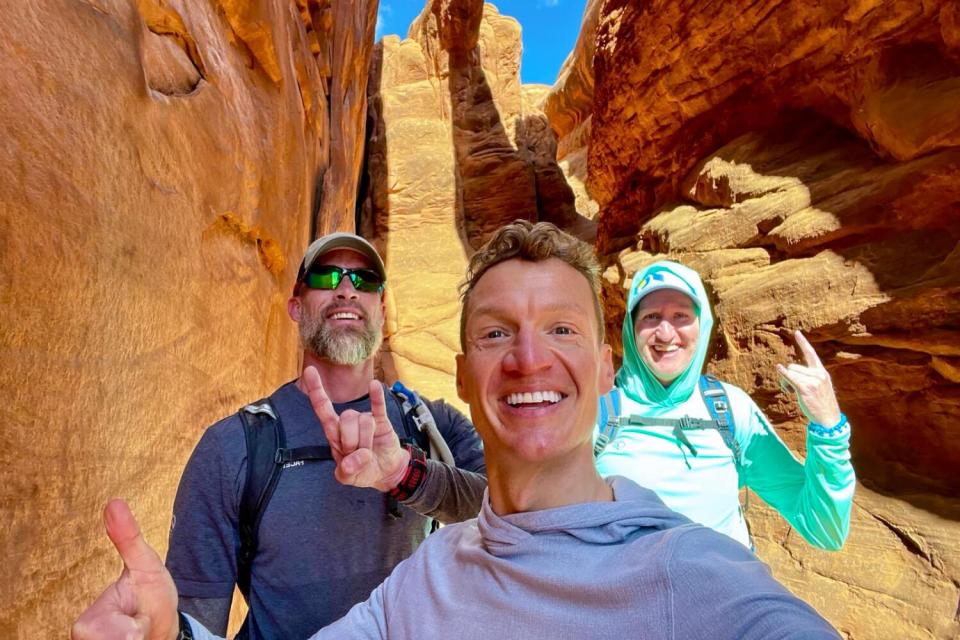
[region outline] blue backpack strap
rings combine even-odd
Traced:
[[[403,415],[404,424],[409,437],[410,431],[407,425],[411,420],[415,428],[413,432],[421,441],[425,438],[425,445],[420,447],[431,458],[442,462],[450,466],[456,466],[456,462],[450,449],[439,430],[437,423],[426,402],[415,392],[403,385],[398,379],[389,389],[400,404]]]
[[[735,436],[735,426],[728,396],[724,387],[714,375],[704,374],[700,376],[699,385],[702,398],[724,442],[734,455],[734,460],[738,470],[742,460],[740,447]]]
[[[594,457],[598,456],[606,447],[613,440],[617,437],[620,427],[621,401],[618,389],[615,388],[601,397],[599,419],[598,417],[599,431],[594,446]]]

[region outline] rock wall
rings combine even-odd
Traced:
[[[710,368],[750,391],[799,450],[803,426],[792,401],[779,393],[771,365],[793,356],[788,330],[801,327],[814,342],[831,372],[854,429],[853,453],[860,480],[850,541],[840,554],[813,551],[754,497],[749,514],[759,551],[779,577],[853,639],[959,636],[960,445],[950,436],[960,415],[960,144],[960,11],[955,2],[735,3],[588,1],[580,40],[551,91],[519,82],[520,26],[478,0],[429,0],[405,40],[391,37],[372,47],[376,0],[34,1],[0,8],[0,117],[5,143],[0,150],[0,332],[4,527],[0,637],[55,637],[119,568],[98,523],[100,507],[109,496],[125,495],[141,517],[148,540],[163,552],[174,489],[185,459],[205,425],[296,374],[297,340],[284,308],[299,256],[313,233],[352,228],[360,198],[362,229],[384,252],[391,278],[384,375],[408,380],[429,396],[454,398],[453,355],[458,349],[458,284],[468,257],[496,226],[519,217],[552,221],[596,242],[607,263],[605,291],[611,338],[618,337],[625,283],[640,266],[662,254],[682,260],[703,272],[720,318]]]
[[[519,22],[480,2],[431,0],[410,28],[407,40],[387,36],[377,47],[369,84],[367,179],[362,221],[365,234],[378,240],[389,272],[387,333],[389,347],[382,362],[385,378],[412,381],[426,396],[457,401],[453,378],[455,354],[459,351],[459,302],[456,292],[468,258],[498,226],[518,218],[554,221],[592,239],[595,233],[592,223],[575,213],[573,195],[556,163],[555,141],[544,115],[532,105],[543,96],[543,87],[522,87],[519,77],[521,46]]]
[[[604,1],[594,28],[588,5],[583,30],[595,29],[592,84],[582,74],[590,47],[579,45],[545,105],[558,134],[561,153],[587,153],[587,189],[599,206],[598,248],[607,262],[605,293],[611,339],[618,339],[626,286],[635,271],[657,257],[669,256],[695,267],[704,275],[719,318],[710,370],[748,390],[780,427],[781,433],[802,454],[803,428],[794,401],[780,393],[773,364],[795,358],[789,331],[802,328],[822,356],[853,426],[852,458],[860,480],[851,535],[842,553],[815,552],[754,497],[749,515],[760,553],[786,583],[851,638],[953,638],[960,634],[957,611],[960,598],[960,444],[951,436],[960,417],[960,20],[956,2],[865,2],[861,3],[735,2],[706,8],[701,2]]]
[[[295,375],[298,355],[296,333],[284,310],[300,256],[313,230],[353,229],[356,188],[331,189],[325,175],[357,184],[363,136],[348,123],[364,119],[366,64],[359,41],[371,46],[376,3],[300,0],[158,0],[38,1],[5,3],[0,11],[0,125],[5,143],[0,148],[0,353],[2,502],[4,506],[0,608],[0,638],[51,638],[65,635],[71,621],[119,570],[114,552],[102,532],[99,513],[107,497],[126,496],[140,517],[148,541],[164,552],[174,491],[185,460],[206,425]]]

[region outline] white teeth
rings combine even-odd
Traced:
[[[525,404],[539,404],[545,402],[552,404],[559,402],[563,397],[559,392],[553,391],[537,391],[533,392],[513,393],[507,396],[506,401],[509,405],[514,406]]]
[[[330,317],[333,319],[351,319],[356,320],[360,318],[357,314],[348,312],[337,312]]]
[[[679,350],[679,345],[654,345],[654,350],[661,352],[671,352]]]

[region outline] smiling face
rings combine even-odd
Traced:
[[[459,397],[470,405],[472,418],[491,460],[518,459],[529,463],[557,460],[581,447],[592,448],[592,433],[599,395],[612,388],[613,370],[610,346],[600,343],[592,291],[585,277],[563,261],[553,258],[537,262],[511,258],[486,270],[472,290],[464,314],[465,352],[457,356],[457,384]]]
[[[668,386],[687,369],[695,353],[699,336],[699,319],[692,299],[681,292],[669,289],[662,289],[651,293],[640,300],[634,312],[634,330],[638,353],[643,361],[654,375],[664,386]]]
[[[384,318],[384,307],[381,293],[356,291],[349,278],[343,278],[336,290],[301,288],[298,296],[294,296],[288,303],[288,310],[292,319],[298,323],[303,347],[321,358],[338,364],[355,365],[368,360],[377,352],[382,341],[382,329]],[[315,259],[315,266],[333,265],[345,268],[373,268],[369,260],[359,253],[345,249],[335,249]]]

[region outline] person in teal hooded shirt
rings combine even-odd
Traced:
[[[703,284],[695,271],[675,262],[659,261],[638,272],[632,282],[622,331],[624,355],[613,392],[605,400],[597,433],[602,432],[608,411],[621,417],[621,427],[598,454],[596,462],[601,476],[622,475],[656,492],[668,507],[753,547],[739,500],[739,487],[747,486],[774,508],[812,545],[833,551],[841,548],[848,534],[855,479],[849,456],[850,426],[840,411],[829,375],[810,344],[798,330],[795,336],[806,363],[776,366],[783,386],[796,392],[801,410],[808,419],[806,462],[799,462],[778,436],[761,410],[741,388],[721,382],[727,395],[735,443],[727,444],[717,428],[701,428],[713,417],[698,389],[714,320]]]

